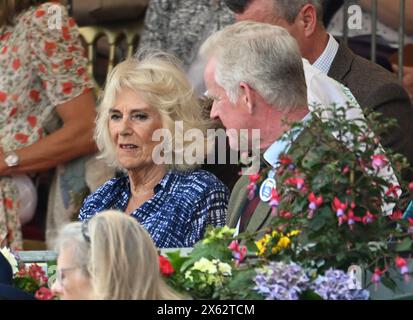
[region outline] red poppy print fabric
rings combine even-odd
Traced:
[[[0,147],[5,151],[18,149],[32,144],[41,139],[44,133],[43,126],[55,107],[68,101],[88,91],[93,88],[93,83],[86,72],[87,66],[87,60],[80,40],[77,26],[74,20],[68,16],[65,7],[54,3],[45,3],[38,6],[33,6],[18,16],[14,25],[8,25],[0,27]],[[16,218],[18,205],[18,197],[11,179],[6,177],[0,177],[0,244],[6,239],[9,245],[15,248],[21,247],[21,240],[20,227]],[[48,10],[58,5],[62,14],[61,29],[54,28],[49,23],[51,16],[57,10]]]

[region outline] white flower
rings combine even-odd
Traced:
[[[15,257],[12,252],[8,248],[4,247],[5,248],[0,249],[1,254],[4,256],[9,263],[11,265],[13,274],[16,274],[14,273],[18,272],[18,263]]]
[[[230,265],[229,264],[220,262],[218,265],[218,269],[220,273],[221,272],[224,276],[231,276],[232,272],[232,269]]]
[[[185,272],[185,279],[187,279],[191,281],[193,281],[193,277],[190,270],[189,270]]]
[[[216,274],[218,270],[216,266],[209,260],[205,258],[201,258],[199,261],[195,262],[193,268],[192,266],[192,270],[197,270],[202,272],[206,272],[210,274]]]

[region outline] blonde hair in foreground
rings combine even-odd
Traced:
[[[96,215],[88,223],[88,232],[90,239],[90,245],[82,234],[82,223],[74,222],[67,225],[62,229],[59,235],[56,248],[58,252],[67,247],[72,246],[76,265],[80,266],[85,265],[85,272],[90,277],[95,299],[100,300],[128,300],[181,299],[164,282],[159,270],[158,253],[147,231],[133,218],[119,211],[109,210]]]
[[[109,133],[108,125],[109,117],[109,111],[114,105],[116,97],[124,89],[129,89],[138,93],[146,103],[157,110],[160,114],[163,128],[170,131],[173,143],[175,139],[175,121],[182,121],[184,136],[188,129],[200,129],[204,137],[207,137],[207,129],[212,127],[212,122],[206,116],[188,80],[177,59],[171,55],[160,51],[146,50],[118,64],[109,75],[107,81],[99,109],[96,123],[95,138],[98,147],[101,153],[100,157],[106,160],[109,165],[120,167],[116,160],[115,147]],[[186,162],[185,157],[177,156],[178,152],[184,154],[188,147],[203,151],[197,154],[197,164],[202,163],[203,159],[208,152],[206,140],[198,141],[203,145],[195,146],[193,141],[183,141],[182,150],[174,149],[174,142],[172,146],[172,165],[167,165],[168,169],[187,170],[198,166]],[[183,159],[183,163],[177,163],[174,159]]]

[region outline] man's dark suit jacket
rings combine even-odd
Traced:
[[[400,153],[406,157],[411,164],[413,164],[413,108],[409,96],[393,74],[376,64],[372,62],[354,54],[346,45],[340,43],[338,51],[331,66],[328,76],[347,86],[359,103],[363,110],[370,110],[381,113],[387,118],[395,118],[398,122],[398,127],[393,129],[387,134],[382,137],[382,143],[383,147],[392,149],[395,152]],[[404,178],[412,178],[410,174]]]

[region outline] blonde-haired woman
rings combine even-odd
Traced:
[[[209,121],[204,118],[202,109],[184,73],[173,57],[163,53],[146,53],[144,58],[131,58],[119,64],[109,76],[98,115],[95,137],[103,158],[124,171],[125,175],[112,179],[99,188],[85,200],[78,219],[85,220],[106,209],[117,209],[136,218],[149,232],[157,247],[191,247],[202,238],[206,225],[223,226],[225,222],[229,192],[225,185],[211,173],[196,168],[197,160],[204,159],[206,149],[204,143]],[[181,141],[189,129],[196,129],[200,135],[196,141]],[[192,150],[198,151],[197,155],[188,157]],[[169,136],[171,140],[165,139]]]
[[[79,300],[93,299],[98,300],[175,299],[180,299],[164,282],[159,270],[158,253],[148,233],[137,223],[136,219],[115,211],[106,211],[85,222],[73,222],[63,227],[59,234],[56,244],[56,249],[59,255],[58,260],[57,277],[52,289],[53,293],[62,299]]]

